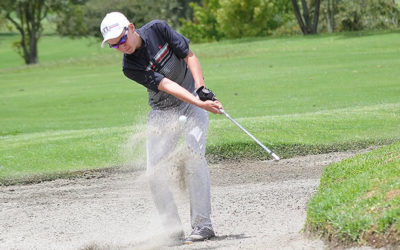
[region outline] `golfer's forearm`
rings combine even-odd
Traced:
[[[193,52],[189,50],[189,52],[186,58],[185,57],[185,62],[186,62],[191,72],[195,82],[196,88],[197,89],[202,86],[204,86],[204,80],[201,68],[200,63],[198,59]]]
[[[181,86],[175,82],[167,78],[163,78],[160,83],[158,89],[172,95],[181,100],[186,102],[200,107],[203,102],[198,99],[191,93]]]

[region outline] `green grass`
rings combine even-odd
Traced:
[[[317,194],[313,197],[308,206],[307,219],[307,228],[318,233],[331,240],[347,244],[356,242],[360,244],[369,244],[379,248],[389,243],[399,246],[400,238],[400,143],[396,143],[362,155],[331,165],[325,169]]]
[[[110,50],[101,49],[100,42],[94,38],[88,39],[73,39],[63,38],[53,35],[43,35],[40,39],[38,44],[39,60],[40,63],[53,63],[59,61],[65,61],[66,64],[71,60],[88,58],[99,55],[111,54]],[[24,65],[24,60],[18,55],[13,47],[13,43],[20,41],[19,35],[15,33],[0,33],[0,58],[2,59],[0,62],[0,69],[11,69],[21,67]]]
[[[248,39],[196,45],[191,46],[201,61],[207,86],[213,90],[224,105],[227,112],[279,155],[285,157],[367,147],[371,145],[391,143],[400,139],[399,107],[400,103],[400,86],[398,79],[400,64],[400,48],[398,44],[398,32],[382,33],[357,33],[307,37]],[[143,127],[147,111],[147,92],[143,87],[125,78],[121,71],[121,56],[110,49],[99,49],[99,43],[87,39],[73,40],[46,35],[39,42],[40,64],[33,66],[23,66],[21,60],[5,45],[16,39],[16,35],[0,35],[0,167],[0,178],[17,178],[28,175],[62,172],[122,165],[127,161],[124,146],[136,126]],[[249,138],[223,116],[211,115],[207,152],[214,159],[243,157],[264,159],[268,156]],[[143,153],[135,153],[136,158],[131,160],[143,160]]]

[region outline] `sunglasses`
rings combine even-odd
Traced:
[[[120,39],[118,43],[114,44],[109,44],[110,49],[111,48],[115,48],[113,49],[119,48],[119,46],[125,43],[127,39],[128,32],[128,28],[126,26],[125,29],[126,30],[124,36]]]

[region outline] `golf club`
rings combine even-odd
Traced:
[[[256,138],[249,132],[236,121],[227,113],[222,109],[220,109],[220,112],[223,114],[236,125],[250,137],[259,145],[274,158],[275,161],[279,161],[280,159],[278,155],[277,155],[269,149]]]

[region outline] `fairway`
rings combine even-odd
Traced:
[[[362,148],[372,145],[391,143],[400,139],[400,84],[398,80],[400,65],[400,48],[398,44],[398,32],[383,32],[379,33],[359,33],[283,38],[256,38],[205,44],[193,44],[192,48],[201,62],[207,86],[216,94],[223,104],[226,111],[266,145],[282,157]],[[88,40],[70,40],[53,36],[44,36],[39,44],[40,64],[35,66],[22,66],[22,62],[5,44],[15,40],[15,35],[1,36],[0,65],[0,166],[0,177],[5,178],[68,172],[87,169],[129,165],[144,160],[143,150],[144,136],[138,136],[143,132],[147,111],[147,94],[145,88],[125,78],[121,70],[121,55],[107,49],[99,50],[99,43]],[[253,159],[267,159],[267,155],[248,137],[223,116],[211,115],[207,149],[208,155],[214,159],[242,157]],[[135,148],[125,149],[131,138],[136,139]]]

